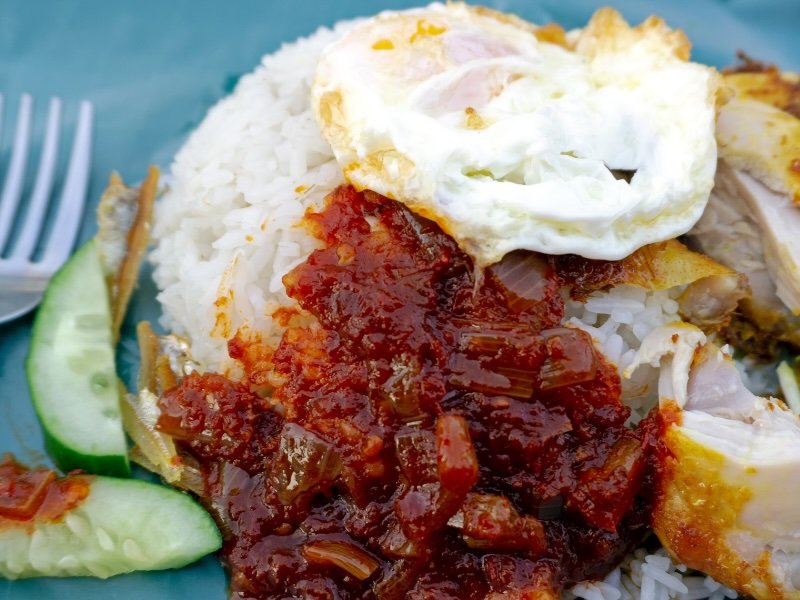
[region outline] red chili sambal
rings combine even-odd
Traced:
[[[0,530],[7,527],[19,527],[33,524],[33,522],[58,521],[68,512],[74,508],[88,496],[91,476],[71,476],[58,479],[55,472],[47,468],[29,469],[15,461],[9,453],[0,458]]]
[[[562,289],[570,280],[554,260],[519,251],[480,275],[469,258],[439,227],[380,195],[343,186],[332,192],[323,211],[306,216],[308,227],[326,245],[284,277],[285,290],[316,320],[312,326],[288,328],[271,359],[279,384],[267,403],[245,386],[214,375],[192,375],[161,398],[161,426],[197,458],[207,477],[206,495],[225,532],[224,557],[230,569],[233,598],[426,599],[549,598],[576,581],[605,576],[645,534],[653,469],[653,422],[646,420],[636,430],[625,426],[630,411],[620,401],[620,377],[582,331],[563,327]],[[261,371],[254,373],[253,388],[263,384]]]

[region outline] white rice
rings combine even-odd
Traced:
[[[643,339],[651,332],[658,327],[680,319],[676,298],[682,289],[649,292],[637,287],[623,285],[610,290],[591,294],[585,303],[566,300],[565,324],[582,329],[589,333],[605,356],[617,365],[620,375],[629,366]],[[633,409],[632,423],[636,423],[647,414],[657,401],[657,370],[646,365],[638,368],[630,379],[622,379],[622,400]]]
[[[178,153],[171,168],[171,186],[157,206],[153,235],[158,245],[152,255],[165,328],[189,336],[195,357],[209,369],[225,370],[228,365],[226,341],[244,326],[266,338],[273,339],[282,333],[270,317],[278,307],[295,305],[285,294],[280,278],[317,247],[317,241],[296,225],[308,207],[319,205],[324,196],[343,180],[329,145],[322,138],[310,111],[309,92],[317,59],[323,48],[353,26],[353,22],[339,23],[333,30],[322,28],[310,37],[286,45],[274,54],[265,56],[257,69],[239,82],[233,94],[217,104]]]
[[[580,583],[561,596],[565,600],[580,598],[587,600],[719,600],[738,598],[735,591],[720,584],[709,577],[696,573],[688,573],[685,565],[675,564],[663,549],[651,554],[643,549],[638,549],[625,560],[622,565],[610,573],[603,581]]]
[[[267,341],[275,341],[283,331],[271,316],[277,308],[295,306],[284,291],[280,278],[317,247],[317,241],[296,225],[308,207],[318,207],[326,194],[342,181],[341,173],[311,114],[308,97],[316,61],[323,48],[355,24],[344,22],[282,47],[278,52],[264,57],[260,66],[240,81],[233,94],[217,104],[179,152],[171,168],[171,186],[157,207],[153,235],[158,245],[151,256],[163,311],[162,326],[190,338],[193,354],[207,369],[224,371],[230,367],[226,341],[238,331],[259,333]],[[592,294],[585,304],[568,301],[565,323],[588,331],[602,351],[624,371],[643,338],[656,327],[679,318],[673,292],[647,292],[626,285],[610,291]],[[706,577],[685,575],[685,567],[673,563],[662,549],[653,555],[640,548],[602,582],[583,582],[564,594],[566,599],[609,600],[714,599],[735,598],[737,594]],[[634,409],[632,421],[637,422],[655,402],[656,370],[644,366],[623,387],[624,400]]]

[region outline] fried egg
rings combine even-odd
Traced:
[[[585,29],[567,34],[555,26],[538,28],[515,17],[457,2],[400,12],[387,12],[361,23],[322,54],[312,90],[312,105],[318,122],[348,180],[359,189],[367,188],[402,202],[418,214],[436,221],[480,265],[492,264],[514,249],[527,249],[553,254],[574,253],[597,259],[621,259],[645,244],[673,238],[689,230],[701,215],[711,190],[716,165],[715,106],[719,77],[715,70],[688,61],[690,47],[684,35],[652,17],[633,29],[613,9],[599,9]]]

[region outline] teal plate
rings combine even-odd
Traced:
[[[111,171],[117,169],[128,181],[142,178],[148,164],[168,165],[175,151],[213,103],[231,90],[240,75],[254,68],[262,54],[276,50],[281,43],[312,32],[318,26],[384,9],[413,6],[412,0],[346,0],[239,0],[227,3],[204,0],[141,0],[133,4],[92,0],[69,2],[34,0],[3,0],[0,4],[0,91],[5,97],[4,143],[0,144],[0,179],[8,160],[8,139],[20,93],[30,92],[39,100],[35,130],[41,134],[46,98],[58,94],[64,101],[68,127],[73,125],[80,99],[90,99],[96,107],[96,135],[89,204],[80,237],[85,240],[95,232],[93,209]],[[788,69],[800,70],[800,0],[618,0],[612,3],[635,23],[654,13],[663,16],[671,26],[683,28],[694,44],[693,58],[720,67],[731,64],[738,49]],[[226,597],[226,579],[218,562],[211,556],[183,570],[126,575],[104,581],[82,578],[67,580],[41,579],[0,583],[0,596],[3,600],[42,599],[100,599],[139,600],[143,598],[222,600]],[[32,321],[30,316],[0,327],[0,451],[12,451],[20,460],[33,464],[49,463],[32,409],[23,372]],[[555,21],[569,28],[583,25],[599,3],[587,0],[496,0],[487,4],[539,23]],[[136,369],[132,324],[143,318],[156,320],[155,288],[145,272],[125,326],[119,361],[122,374],[129,382]],[[34,148],[31,164],[37,164],[38,146]],[[61,143],[66,152],[69,135]]]

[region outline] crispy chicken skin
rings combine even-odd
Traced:
[[[725,83],[734,95],[721,109],[717,129],[717,136],[720,156],[736,169],[748,172],[776,192],[788,195],[794,204],[800,204],[800,76],[794,73],[782,72],[773,66],[768,67],[749,61],[741,68],[724,74]]]

